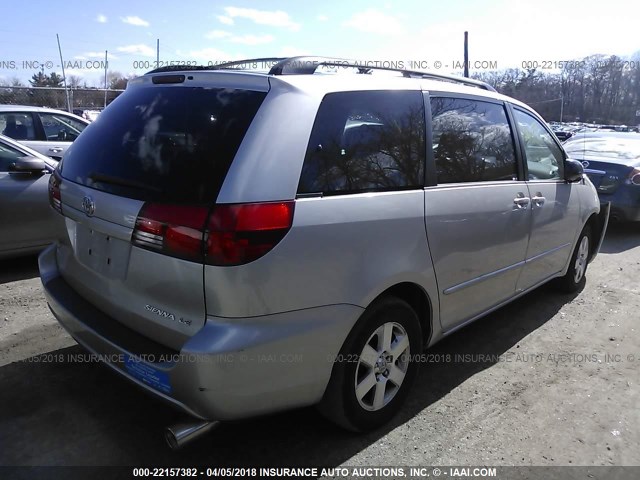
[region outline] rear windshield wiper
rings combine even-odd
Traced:
[[[88,176],[93,182],[109,184],[154,191],[157,192],[161,192],[163,189],[140,182],[121,178],[105,174],[98,172],[91,172]]]

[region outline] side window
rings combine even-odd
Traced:
[[[528,170],[528,176],[529,180],[537,180],[560,179],[564,178],[563,165],[564,167],[564,157],[560,148],[556,143],[548,132],[536,118],[529,114],[519,110],[514,109],[517,127],[524,144]]]
[[[468,99],[433,97],[431,101],[433,138],[433,146],[438,184],[465,182],[494,181],[506,181],[517,180],[518,175],[512,134],[504,107],[498,104]]]
[[[41,113],[39,115],[42,122],[47,140],[52,141],[74,141],[86,126],[85,124],[67,116],[47,113]]]
[[[420,188],[424,186],[425,140],[424,109],[421,91],[368,91],[364,92],[340,92],[326,95],[321,104],[314,124],[306,154],[297,193],[345,194],[349,193]]]
[[[35,130],[33,122],[33,118],[30,113],[12,113],[4,112],[0,114],[0,133],[16,140],[36,140]]]
[[[14,148],[10,146],[0,142],[0,172],[8,172],[10,165],[16,161],[16,159],[20,158],[25,156],[25,154]]]

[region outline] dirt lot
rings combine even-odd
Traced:
[[[587,286],[577,295],[565,296],[545,287],[456,333],[430,351],[405,408],[388,428],[362,437],[346,433],[326,422],[311,408],[224,426],[181,452],[170,452],[163,442],[162,428],[180,416],[95,363],[70,362],[68,357],[83,352],[55,322],[44,301],[34,257],[0,263],[0,465],[286,465],[493,465],[640,465],[640,225],[612,227],[599,256],[589,268]]]

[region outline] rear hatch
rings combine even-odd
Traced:
[[[80,136],[66,154],[52,185],[52,203],[66,217],[67,235],[58,250],[58,262],[62,277],[83,297],[115,320],[163,345],[177,349],[203,326],[206,318],[203,278],[204,270],[205,226],[231,163],[269,88],[267,77],[229,73],[195,72],[188,75],[148,75],[135,80]]]

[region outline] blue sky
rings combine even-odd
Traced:
[[[45,72],[61,71],[56,39],[59,33],[65,63],[72,62],[65,74],[79,76],[90,85],[98,86],[104,73],[99,64],[89,69],[86,61],[104,59],[104,50],[109,51],[109,69],[128,75],[143,74],[148,68],[143,67],[156,59],[156,39],[160,39],[160,59],[203,63],[246,58],[308,54],[383,61],[418,60],[432,70],[437,60],[445,73],[456,72],[452,60],[461,60],[463,31],[468,30],[470,37],[470,57],[472,61],[490,61],[502,68],[522,66],[523,61],[555,61],[573,59],[597,53],[627,56],[640,50],[637,20],[640,16],[640,3],[636,0],[589,1],[447,0],[442,1],[328,0],[314,3],[277,0],[264,1],[250,0],[165,2],[146,0],[95,2],[67,0],[63,3],[33,0],[5,7],[0,28],[0,82],[16,77],[25,81],[35,72],[24,61],[46,63]]]

